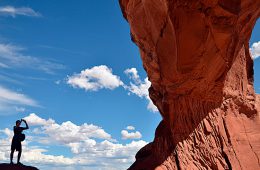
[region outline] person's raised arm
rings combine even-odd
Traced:
[[[25,123],[26,127],[25,126],[24,130],[29,129],[29,127],[26,121],[27,120],[21,119],[21,121],[23,121]]]

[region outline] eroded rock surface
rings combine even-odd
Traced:
[[[130,24],[132,39],[139,47],[144,67],[152,84],[149,90],[151,99],[158,108],[163,118],[156,130],[154,141],[143,148],[136,154],[136,162],[128,169],[135,170],[148,170],[152,169],[161,170],[179,169],[186,170],[230,169],[237,170],[260,170],[260,97],[255,94],[253,86],[253,61],[249,52],[249,41],[251,33],[257,19],[260,15],[260,0],[119,0],[124,16]]]

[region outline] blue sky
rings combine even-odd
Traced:
[[[9,1],[0,1],[0,117],[1,121],[0,128],[0,162],[8,162],[9,147],[12,134],[11,130],[15,120],[25,117],[31,127],[27,134],[27,138],[24,144],[24,155],[22,159],[25,163],[37,166],[43,169],[51,169],[51,167],[67,169],[125,169],[133,162],[136,151],[148,142],[152,141],[155,129],[160,121],[161,117],[149,100],[147,90],[150,84],[143,69],[138,49],[131,41],[129,31],[129,26],[122,16],[117,0],[104,2],[80,0],[76,2],[71,0],[59,2],[32,0]],[[259,56],[260,44],[260,23],[258,22],[254,30],[250,44],[255,57]],[[258,78],[260,74],[259,59],[255,59],[255,89],[259,92],[260,82]],[[114,167],[119,164],[123,167]],[[36,161],[31,157],[37,157]],[[55,160],[53,164],[49,160]]]

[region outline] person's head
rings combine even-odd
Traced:
[[[21,121],[19,120],[16,121],[16,126],[19,127],[21,123]]]

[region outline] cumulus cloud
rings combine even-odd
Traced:
[[[51,142],[57,142],[60,144],[67,144],[71,143],[85,140],[90,138],[94,138],[112,140],[111,135],[106,132],[100,127],[96,126],[92,124],[87,124],[85,123],[79,126],[75,124],[70,121],[64,122],[61,124],[57,124],[53,119],[49,119],[47,120],[42,118],[38,116],[34,113],[31,113],[30,115],[24,118],[28,123],[29,125],[34,126],[41,126],[41,132],[47,135],[49,139],[48,141]]]
[[[37,147],[30,147],[26,141],[30,140],[30,136],[29,138],[28,136],[25,142],[23,142],[23,162],[27,163],[40,164],[38,163],[45,164],[58,164],[69,165],[74,163],[73,160],[74,159],[67,158],[61,155],[57,156],[45,154],[47,151],[48,150]],[[9,161],[10,147],[11,142],[13,134],[13,133],[10,129],[6,128],[2,130],[0,130],[0,134],[4,134],[6,136],[2,136],[0,139],[0,144],[1,142],[0,149],[0,160],[3,161]]]
[[[101,66],[96,66],[89,69],[82,70],[79,74],[75,74],[71,76],[68,76],[67,83],[68,84],[75,88],[81,88],[86,90],[87,91],[96,91],[100,89],[108,89],[112,90],[122,85],[123,85],[123,83],[118,76],[117,76],[112,73],[112,69],[104,65],[99,65]]]
[[[65,166],[72,169],[79,169],[80,166],[85,167],[82,169],[102,169],[106,170],[117,169],[126,169],[134,160],[134,154],[148,142],[142,140],[134,141],[126,144],[122,144],[110,139],[112,139],[111,135],[104,131],[102,128],[95,125],[90,125],[85,123],[82,125],[77,125],[69,121],[58,124],[52,119],[43,119],[35,114],[31,114],[25,117],[32,131],[28,133],[25,142],[23,142],[23,162],[35,165],[40,168],[46,165],[50,165],[57,169],[64,169],[61,167]],[[13,132],[7,128],[0,131],[0,161],[9,161],[10,145]],[[49,146],[55,146],[55,142],[58,142],[59,146],[67,147],[71,151],[72,157],[66,157],[62,155],[52,155],[48,149]],[[38,146],[39,140],[45,138],[46,142]],[[5,134],[4,138],[1,134]]]
[[[39,106],[37,102],[33,99],[24,94],[16,92],[1,86],[0,84],[0,114],[5,114],[11,112],[24,112],[25,110],[25,108],[20,106],[31,106],[35,107]]]
[[[129,130],[135,130],[135,127],[133,126],[127,126],[126,129]]]
[[[67,83],[68,84],[74,88],[78,88],[85,89],[85,91],[97,91],[101,89],[108,89],[112,90],[121,86],[122,87],[130,93],[127,94],[134,94],[141,98],[144,98],[148,100],[148,102],[147,109],[153,112],[157,112],[158,110],[157,108],[150,99],[148,90],[151,85],[151,83],[148,79],[147,77],[142,81],[140,77],[136,68],[130,68],[125,70],[124,73],[129,77],[130,81],[129,85],[126,84],[121,81],[119,76],[115,75],[112,73],[112,69],[108,67],[105,65],[99,65],[101,66],[97,66],[87,69],[83,70],[79,73],[77,73],[71,76],[68,76],[66,81]]]
[[[125,74],[132,80],[128,86],[125,85],[124,87],[131,93],[136,95],[141,98],[146,98],[148,101],[147,109],[153,112],[157,112],[158,110],[156,106],[154,105],[149,96],[149,92],[148,90],[151,85],[151,83],[148,79],[147,76],[144,80],[144,81],[141,80],[136,69],[137,68],[130,68],[132,69],[127,69],[125,70]]]
[[[145,78],[145,79],[142,83],[140,79],[140,83],[132,82],[130,82],[130,86],[127,87],[128,90],[132,93],[142,98],[143,97],[148,97],[149,95],[149,94],[148,90],[151,85],[151,82],[147,79],[149,78]]]
[[[26,117],[24,117],[24,118],[30,126],[47,126],[55,123],[55,121],[51,119],[46,120],[38,116],[34,113],[32,113]]]
[[[121,131],[122,139],[126,139],[124,140],[129,139],[140,139],[142,136],[140,132],[139,131],[133,132],[128,132],[127,130],[123,130]]]
[[[141,83],[140,78],[138,74],[138,72],[136,68],[129,68],[131,69],[126,69],[124,72],[125,74],[129,76],[129,78],[133,80],[133,81],[137,83]]]
[[[153,112],[158,112],[158,108],[155,106],[150,98],[148,98],[148,102],[147,109]]]
[[[23,51],[25,51],[25,49],[14,45],[0,43],[0,57],[2,68],[3,66],[6,68],[28,68],[42,71],[49,74],[53,74],[58,70],[64,69],[65,67],[64,65],[56,63],[51,61],[39,59],[39,58],[28,55],[23,54]]]
[[[35,11],[32,9],[28,7],[21,7],[17,8],[12,6],[4,6],[0,7],[0,15],[9,16],[16,17],[18,15],[33,17],[40,17],[41,15],[40,13]]]
[[[253,43],[250,49],[251,55],[253,59],[255,59],[259,57],[260,55],[260,41]]]

